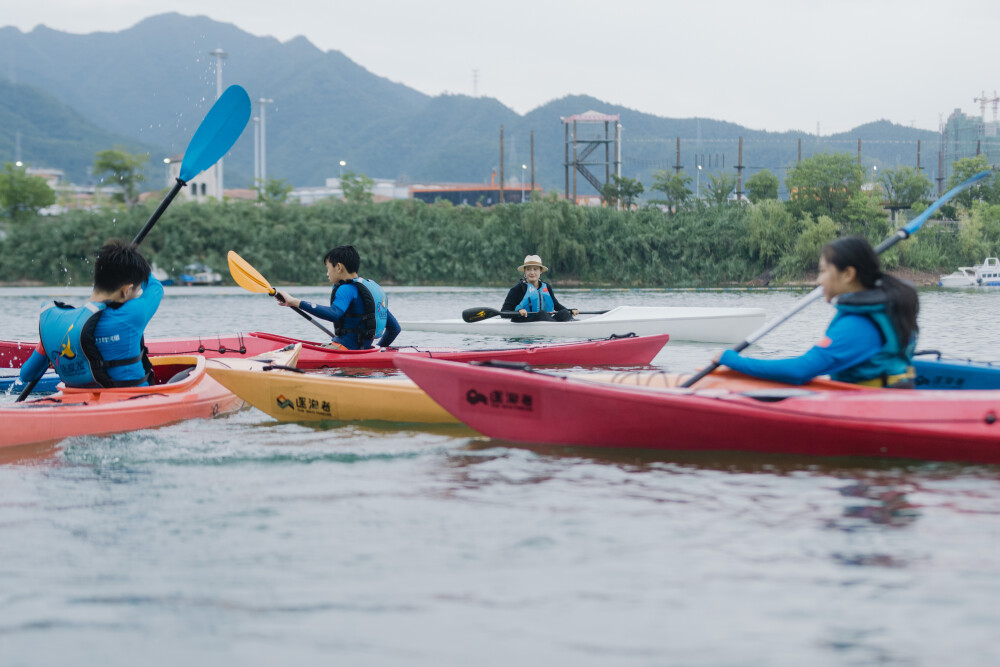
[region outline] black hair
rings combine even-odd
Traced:
[[[849,236],[836,239],[825,245],[821,253],[825,261],[835,266],[842,271],[850,265],[855,268],[859,282],[866,289],[882,288],[888,297],[887,311],[901,345],[905,347],[918,331],[917,318],[919,307],[917,292],[911,284],[885,273],[881,270],[879,257],[866,239],[856,236]]]
[[[151,269],[149,264],[139,251],[137,246],[129,242],[117,239],[111,239],[99,251],[95,262],[94,275],[94,287],[105,292],[113,292],[127,284],[140,285],[144,284],[150,275]]]
[[[328,262],[334,266],[339,263],[343,264],[348,273],[358,273],[360,266],[360,256],[357,250],[351,245],[343,245],[332,248],[324,257],[324,262]]]

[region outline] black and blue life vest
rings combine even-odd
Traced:
[[[330,303],[332,307],[337,290],[343,285],[352,283],[356,286],[361,303],[361,308],[360,312],[354,310],[353,304],[340,320],[335,323],[335,333],[339,337],[349,334],[356,336],[359,350],[368,347],[372,341],[382,336],[385,330],[388,314],[388,299],[383,289],[375,282],[369,279],[360,277],[339,282],[334,287],[331,294]]]
[[[94,334],[98,321],[109,304],[89,302],[78,308],[57,301],[43,305],[39,322],[40,339],[50,363],[67,386],[82,388],[136,386],[146,383],[151,377],[151,367],[145,354],[125,359],[107,361],[103,359],[96,343]],[[113,380],[108,373],[108,369],[140,363],[145,375],[139,379],[125,381]]]
[[[526,290],[525,297],[522,298],[521,303],[527,302],[525,309],[530,313],[544,312],[550,312],[554,310],[554,302],[552,298],[548,284],[540,281],[540,288],[536,288],[530,283],[525,282],[526,286]]]
[[[837,313],[831,323],[847,315],[861,315],[870,319],[877,326],[884,344],[875,355],[860,364],[831,374],[831,379],[838,381],[856,383],[881,378],[903,375],[907,373],[911,365],[916,345],[915,338],[902,345],[887,311],[891,306],[888,296],[884,290],[876,288],[859,292],[845,294],[839,297],[835,305]]]

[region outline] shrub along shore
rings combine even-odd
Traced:
[[[215,268],[230,282],[225,254],[234,249],[275,284],[322,284],[326,279],[321,256],[333,245],[354,244],[362,255],[362,274],[387,285],[508,285],[516,275],[514,269],[526,254],[539,254],[550,269],[551,280],[565,284],[629,287],[698,287],[802,283],[815,269],[820,247],[838,234],[861,233],[877,244],[894,228],[884,214],[862,222],[793,214],[777,199],[742,205],[696,206],[671,214],[651,206],[630,211],[578,206],[552,199],[522,205],[502,205],[489,208],[428,204],[411,200],[371,203],[321,202],[308,207],[293,203],[175,203],[142,244],[144,255],[174,277],[196,260]],[[6,284],[30,283],[91,285],[94,253],[109,237],[132,238],[152,212],[156,203],[123,210],[74,211],[61,215],[8,222],[0,246],[0,274]],[[908,275],[945,273],[997,253],[1000,236],[1000,205],[975,202],[957,212],[958,222],[932,223],[882,257],[886,267]]]

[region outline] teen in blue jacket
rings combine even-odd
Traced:
[[[374,281],[359,277],[360,255],[352,245],[334,247],[324,257],[328,277],[333,286],[329,306],[322,305],[300,300],[284,292],[278,292],[281,296],[278,302],[281,306],[296,307],[317,317],[334,323],[336,336],[331,345],[353,350],[370,349],[377,338],[379,347],[388,347],[400,332],[400,326],[388,308],[388,299],[383,289]]]
[[[829,242],[821,252],[818,281],[828,302],[834,302],[837,312],[820,341],[802,356],[782,359],[757,359],[742,357],[729,349],[715,359],[718,363],[748,375],[793,384],[803,384],[820,375],[828,374],[834,380],[881,387],[912,387],[914,374],[911,364],[918,331],[917,318],[919,307],[916,290],[909,284],[882,272],[878,257],[868,242],[860,237],[845,237]]]

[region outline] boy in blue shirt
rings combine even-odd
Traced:
[[[163,296],[163,286],[151,273],[149,264],[133,244],[113,239],[100,249],[95,264],[93,289],[89,301],[77,309],[57,301],[43,304],[39,322],[40,343],[21,369],[20,378],[25,384],[37,380],[51,363],[66,386],[85,387],[145,386],[151,381],[151,369],[143,343],[144,330],[155,313]]]
[[[359,277],[360,255],[352,245],[334,247],[324,257],[328,278],[334,286],[329,307],[301,300],[279,290],[278,305],[298,308],[317,317],[334,323],[336,336],[332,342],[333,346],[353,350],[370,349],[377,337],[379,347],[388,347],[400,332],[400,325],[388,309],[388,300],[383,289],[374,281]]]

